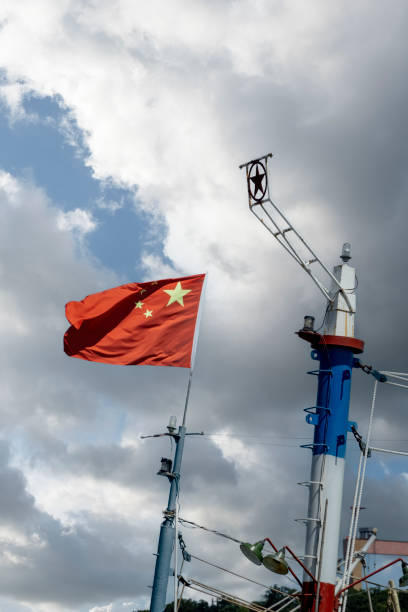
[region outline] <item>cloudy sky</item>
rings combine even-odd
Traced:
[[[172,453],[168,438],[140,440],[140,435],[163,432],[171,414],[182,415],[188,372],[177,368],[125,367],[88,363],[66,357],[62,350],[65,302],[118,284],[208,272],[207,292],[190,402],[188,429],[212,434],[186,441],[180,515],[247,541],[269,536],[279,545],[289,544],[302,553],[305,527],[293,520],[306,515],[307,492],[295,483],[308,479],[311,452],[298,447],[312,437],[302,409],[315,403],[315,379],[305,374],[311,367],[308,346],[294,335],[308,312],[321,320],[325,306],[322,295],[248,210],[244,176],[237,165],[271,151],[271,194],[328,265],[337,263],[343,241],[351,241],[358,278],[357,336],[366,341],[364,361],[382,369],[407,371],[406,267],[408,122],[406,2],[356,2],[236,0],[207,0],[137,3],[126,0],[3,0],[0,12],[0,325],[2,341],[0,377],[0,609],[9,612],[124,612],[148,607],[161,513],[167,502],[167,480],[155,476],[161,457]],[[377,526],[382,539],[407,539],[405,518],[408,501],[408,465],[405,460],[376,455],[369,463],[362,523]],[[235,544],[198,530],[182,529],[189,552],[270,585],[277,580],[265,568],[249,567]],[[406,393],[387,386],[380,389],[373,435],[379,446],[408,450]],[[248,598],[258,598],[263,591],[194,561],[188,569],[189,576]],[[372,388],[370,377],[355,371],[351,415],[365,432]],[[349,441],[343,536],[346,532],[359,449]]]

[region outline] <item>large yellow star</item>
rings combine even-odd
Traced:
[[[170,296],[169,300],[166,306],[168,306],[173,303],[177,302],[182,306],[184,307],[183,298],[185,295],[191,292],[191,290],[189,290],[183,289],[180,282],[177,282],[177,284],[175,288],[171,290],[162,290],[165,292]]]

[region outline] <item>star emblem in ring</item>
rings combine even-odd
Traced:
[[[267,188],[267,178],[266,169],[263,163],[259,161],[254,161],[251,165],[248,174],[248,191],[251,199],[257,202],[261,202],[264,198],[266,194]]]

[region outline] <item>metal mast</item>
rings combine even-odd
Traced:
[[[347,431],[353,424],[348,421],[352,369],[354,362],[354,353],[361,353],[365,344],[354,337],[354,319],[356,307],[356,282],[355,269],[348,264],[351,257],[351,246],[346,242],[341,255],[342,263],[331,272],[272,200],[269,193],[267,161],[273,155],[269,154],[244,164],[246,172],[250,210],[291,256],[313,280],[325,298],[327,303],[324,334],[316,333],[313,328],[314,317],[306,316],[304,328],[297,333],[303,339],[309,342],[312,348],[311,358],[319,363],[319,368],[310,373],[318,376],[318,384],[316,405],[306,409],[306,421],[315,427],[313,443],[306,446],[312,450],[311,480],[305,484],[309,489],[308,514],[304,521],[306,525],[305,566],[317,580],[313,580],[308,572],[304,572],[302,591],[302,612],[332,612],[335,604],[335,591]]]
[[[175,518],[182,458],[186,433],[186,427],[183,425],[178,428],[178,435],[174,430],[170,432],[176,444],[174,459],[173,469],[171,469],[171,462],[163,457],[162,462],[169,461],[168,466],[164,465],[159,474],[169,477],[170,482],[170,488],[167,507],[164,513],[164,520],[161,526],[159,540],[150,608],[151,612],[163,612],[166,605],[166,596],[169,577],[169,573],[175,538]]]
[[[312,349],[311,358],[319,362],[319,369],[310,373],[318,375],[318,384],[316,405],[307,409],[306,421],[314,427],[314,440],[309,447],[312,451],[311,479],[307,484],[309,491],[308,516],[303,520],[306,524],[305,564],[312,573],[319,576],[318,582],[314,583],[305,572],[303,586],[302,611],[332,612],[334,605],[344,474],[347,433],[352,424],[348,419],[352,371],[355,353],[363,352],[363,342],[354,338],[355,290],[355,270],[348,263],[350,256],[350,246],[346,243],[343,248],[341,264],[335,267],[333,272],[349,299],[352,310],[347,307],[342,293],[335,290],[334,298],[329,304],[323,336],[314,332],[311,325],[307,325],[297,334],[303,339],[311,343]]]

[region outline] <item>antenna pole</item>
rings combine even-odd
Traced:
[[[161,526],[160,531],[153,585],[150,612],[163,612],[165,608],[167,591],[173,547],[177,533],[176,525],[177,517],[176,506],[178,502],[181,466],[184,447],[184,443],[186,435],[196,435],[186,433],[186,422],[193,372],[193,364],[190,369],[189,373],[183,417],[182,425],[178,428],[178,434],[173,433],[175,430],[168,429],[176,444],[172,472],[167,474],[170,482],[170,488],[167,507],[164,513],[164,520]],[[175,572],[177,572],[177,564],[176,560],[177,550],[175,545],[174,549],[175,559]],[[175,576],[175,581],[177,581],[177,576]]]
[[[318,381],[316,406],[307,409],[306,421],[314,427],[314,441],[308,446],[312,451],[312,460],[309,493],[308,514],[306,520],[305,565],[313,575],[319,575],[319,594],[316,589],[316,585],[305,571],[303,579],[301,612],[332,612],[334,608],[337,564],[347,433],[352,425],[348,420],[352,370],[354,363],[354,353],[361,353],[365,344],[354,337],[355,287],[355,270],[347,264],[350,257],[350,244],[343,246],[342,264],[335,267],[333,274],[344,291],[335,290],[335,299],[328,303],[326,326],[322,335],[317,333],[308,325],[298,332],[299,337],[311,343],[312,350],[311,358],[319,362]],[[344,292],[353,306],[352,313],[345,303]],[[325,508],[327,508],[325,520],[325,536],[321,538]]]
[[[165,517],[160,529],[158,548],[155,569],[151,602],[150,612],[163,612],[166,605],[166,598],[175,534],[175,513],[179,488],[180,472],[186,432],[185,426],[178,427],[178,434],[174,436],[176,447],[174,457],[173,471],[169,478],[171,482],[167,508],[164,514]]]

